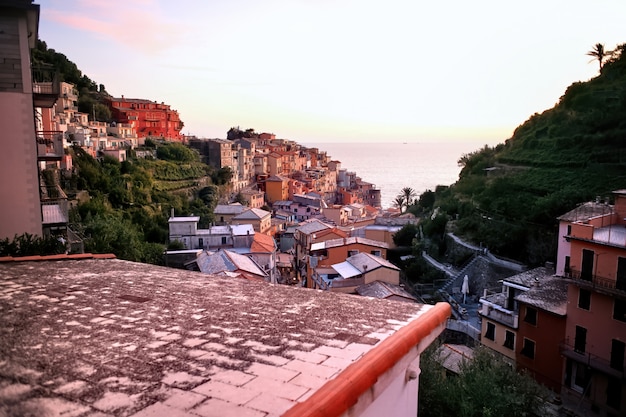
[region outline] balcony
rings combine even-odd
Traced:
[[[58,79],[58,73],[54,67],[41,65],[41,66],[32,66],[33,96],[33,103],[35,107],[50,108],[54,106],[60,94],[60,85]]]
[[[479,312],[481,316],[509,327],[512,328],[517,329],[519,324],[519,315],[517,311],[510,310],[505,307],[507,299],[505,293],[499,292],[489,294],[489,290],[485,290],[485,295],[479,299],[482,306]]]
[[[575,284],[582,288],[612,296],[618,295],[619,296],[626,297],[626,282],[618,281],[595,275],[591,275],[590,277],[583,276],[580,270],[572,269],[566,273],[566,278],[573,280]]]
[[[42,217],[42,224],[44,227],[61,226],[66,226],[69,219],[69,207],[67,199],[60,199],[56,200],[41,201]]]
[[[519,320],[519,315],[512,312],[499,309],[487,305],[480,310],[480,314],[484,317],[514,329],[518,328]]]
[[[559,345],[559,350],[562,355],[577,362],[585,364],[590,368],[609,376],[626,380],[626,374],[623,363],[621,364],[613,364],[610,360],[593,354],[589,352],[580,352],[575,346],[571,345],[569,340],[564,340]]]
[[[64,155],[63,132],[59,131],[37,131],[36,134],[37,151],[38,161],[56,161],[61,160]]]

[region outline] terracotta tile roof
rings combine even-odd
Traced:
[[[274,240],[271,236],[259,233],[256,233],[250,249],[251,252],[267,252],[272,253],[276,251],[276,244]]]
[[[0,262],[0,414],[16,415],[119,416],[142,417],[151,416],[184,417],[198,416],[338,416],[345,412],[408,352],[427,344],[441,331],[451,310],[447,303],[431,306],[403,303],[240,280],[119,260],[88,259],[38,262]]]

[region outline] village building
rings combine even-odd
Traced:
[[[236,252],[227,250],[219,250],[215,252],[202,252],[194,259],[185,264],[185,268],[191,270],[201,272],[205,274],[222,275],[232,278],[242,277],[249,280],[264,281],[269,281],[268,275],[264,270],[254,259]]]
[[[116,121],[133,126],[136,132],[138,137],[143,139],[153,137],[175,141],[182,141],[183,137],[180,132],[182,131],[183,124],[177,111],[172,109],[169,105],[144,99],[128,99],[123,96],[119,98],[111,97],[108,101],[109,106]]]
[[[242,190],[241,189],[240,193],[247,203],[246,205],[251,208],[262,208],[265,204],[265,193],[262,191],[249,188],[246,188]]]
[[[254,208],[252,209],[248,209],[234,216],[231,221],[233,225],[244,224],[249,224],[253,226],[255,232],[262,233],[270,233],[272,224],[271,221],[271,213],[267,211],[260,209]]]
[[[289,179],[287,178],[276,175],[272,175],[264,181],[266,198],[268,203],[272,204],[277,201],[282,201],[289,200]]]
[[[626,351],[626,190],[617,190],[612,193],[615,200],[613,205],[604,202],[604,209],[597,203],[584,205],[561,216],[559,230],[567,245],[566,249],[559,248],[557,263],[568,281],[568,292],[567,315],[564,341],[561,345],[561,353],[565,360],[563,379],[565,387],[562,394],[574,398],[589,409],[604,415],[622,415],[626,409],[625,355]]]
[[[349,293],[355,293],[358,287],[378,281],[387,283],[398,286],[399,282],[400,269],[379,256],[374,255],[367,253],[360,252],[348,257],[343,261],[326,267],[318,263],[316,257],[312,257],[309,264],[311,268],[310,280],[307,280],[307,287],[311,288],[318,289]]]
[[[247,207],[242,205],[239,203],[233,203],[229,204],[217,204],[213,211],[216,224],[231,224],[234,217],[249,209]]]

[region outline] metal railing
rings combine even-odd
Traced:
[[[581,352],[576,346],[572,345],[568,339],[559,342],[559,350],[561,354],[580,363],[584,363],[589,367],[595,370],[611,376],[623,379],[626,379],[626,372],[624,367],[624,363],[620,364],[611,363],[611,360],[605,358],[588,352]]]
[[[508,314],[500,310],[494,308],[490,306],[483,306],[480,312],[482,316],[488,318],[492,320],[508,326],[512,328],[517,328],[519,323],[519,316],[517,313],[511,312],[511,314]]]
[[[578,283],[593,289],[603,289],[617,292],[623,295],[626,295],[626,282],[617,281],[617,280],[599,276],[593,274],[589,276],[583,276],[581,270],[572,269],[565,275],[569,278],[572,279]]]
[[[46,94],[59,96],[60,92],[60,87],[57,70],[51,65],[39,65],[32,68],[33,93],[38,94]]]
[[[64,155],[63,132],[59,131],[37,131],[36,134],[37,152],[37,156],[44,159],[49,158],[60,158]]]

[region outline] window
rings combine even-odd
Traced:
[[[512,350],[514,349],[515,341],[515,334],[512,332],[506,329],[505,334],[504,347],[505,347]]]
[[[199,238],[198,243],[200,248],[203,248],[204,247],[203,242],[204,244],[203,239],[204,238]]]
[[[608,382],[606,391],[607,399],[606,404],[611,407],[618,410],[620,409],[621,397],[621,382],[619,378],[609,377],[607,382]]]
[[[578,306],[580,308],[586,310],[590,310],[591,292],[588,290],[583,289],[579,289]]]
[[[626,290],[626,258],[622,257],[618,257],[618,263],[616,277],[616,288],[620,290]]]
[[[613,318],[620,321],[625,322],[626,322],[626,302],[625,300],[615,299],[614,301]]]
[[[569,255],[565,257],[564,273],[565,273],[568,277],[571,272],[571,258]]]
[[[531,359],[535,359],[535,342],[529,339],[524,338],[523,349],[522,347],[521,354]]]
[[[572,379],[571,388],[577,392],[582,393],[589,389],[591,380],[590,368],[588,368],[586,364],[578,362],[574,362],[572,365]]]
[[[485,338],[486,338],[493,341],[495,340],[495,324],[490,322],[487,322],[487,328],[485,334]]]
[[[227,243],[227,236],[226,238],[225,236],[221,238],[221,242],[223,246],[224,245]]]
[[[580,326],[576,326],[575,340],[574,349],[575,351],[580,353],[584,353],[586,349],[586,341],[587,329],[583,327]]]
[[[357,250],[348,250],[348,257],[358,254],[360,252]]]
[[[532,325],[536,325],[537,323],[537,310],[533,308],[526,306],[526,313],[524,319],[525,322],[530,324]]]
[[[371,253],[373,255],[381,257],[382,256],[382,252],[379,250],[372,250]]]
[[[593,250],[583,249],[582,254],[581,277],[581,279],[588,281],[592,281],[594,260],[595,254]]]
[[[621,371],[623,371],[624,367],[625,346],[626,347],[625,343],[619,340],[613,339],[612,344],[610,364],[611,368]]]

